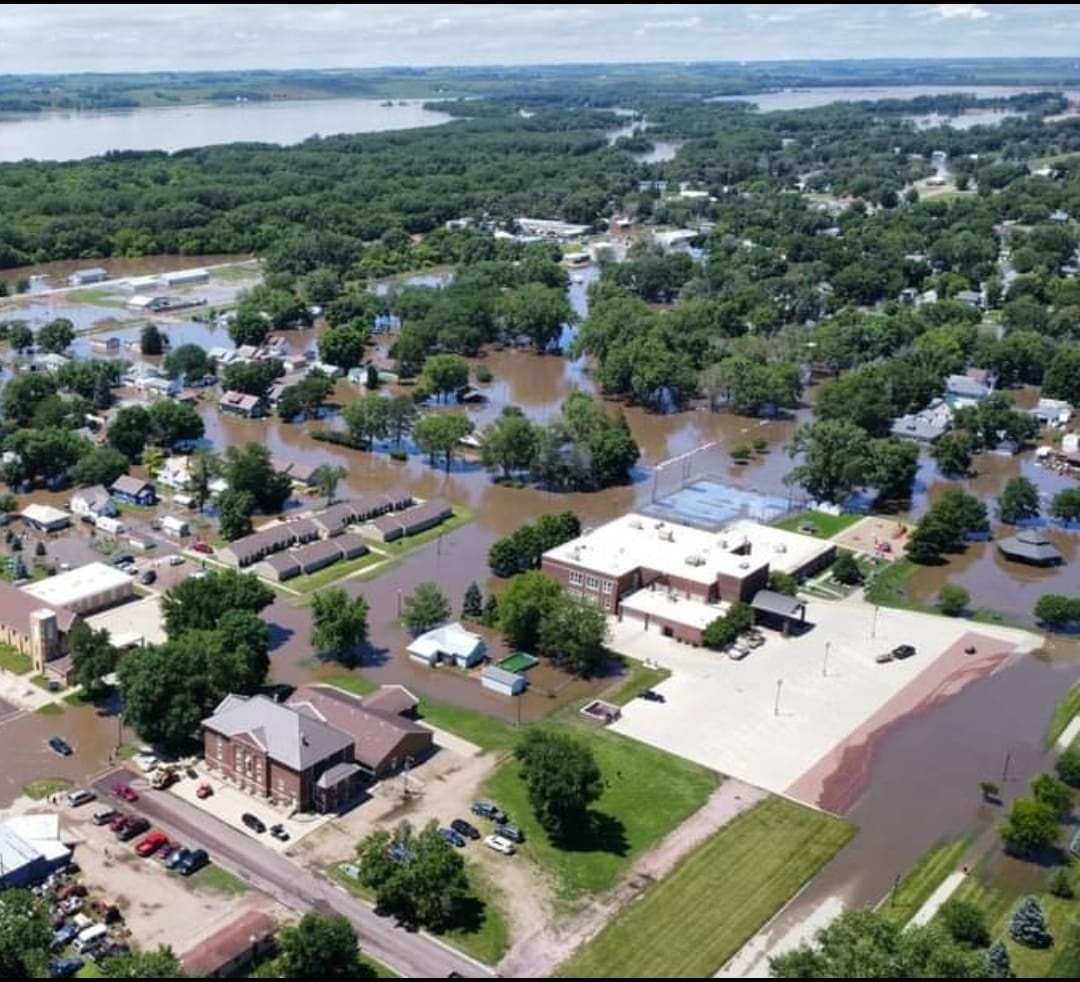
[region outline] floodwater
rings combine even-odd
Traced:
[[[73,260],[60,260],[28,266],[0,270],[0,278],[7,282],[13,295],[15,281],[22,277],[34,277],[29,294],[46,290],[68,287],[68,276],[77,271],[93,267],[103,268],[114,278],[154,275],[166,272],[244,262],[251,260],[252,256],[229,254],[201,255],[170,255],[160,254],[133,258],[121,257]],[[93,289],[96,283],[85,288]]]
[[[659,141],[650,139],[653,144],[653,150],[632,154],[639,163],[662,163],[674,159],[682,145],[682,141]],[[633,136],[639,132],[644,133],[650,128],[647,118],[609,131],[606,134],[609,145],[613,145],[620,138]]]
[[[345,98],[327,100],[247,102],[120,110],[72,111],[0,115],[0,161],[39,160],[76,160],[116,150],[162,150],[171,152],[187,148],[238,142],[255,142],[292,145],[317,135],[390,131],[438,125],[452,120],[448,114],[423,108],[423,100],[408,100],[387,104],[376,100]]]

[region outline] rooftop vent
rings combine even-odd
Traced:
[[[696,554],[692,554],[685,557],[685,564],[695,567],[699,567],[705,564],[705,558]]]
[[[750,568],[750,563],[744,561],[739,564],[739,569],[745,570]]]
[[[777,553],[782,554],[787,552],[787,548],[786,544],[782,543],[778,543],[774,545],[774,551]]]
[[[668,529],[663,529],[658,532],[658,537],[662,540],[670,542],[674,542],[674,534],[672,530]]]
[[[629,523],[629,527],[635,529],[643,529],[643,524],[640,519],[632,519]]]

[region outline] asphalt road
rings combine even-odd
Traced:
[[[315,876],[245,834],[209,817],[204,812],[170,794],[149,790],[133,805],[119,803],[122,810],[139,812],[190,847],[196,845],[206,849],[214,861],[287,906],[300,911],[313,910],[344,915],[358,932],[362,949],[403,976],[413,978],[445,978],[452,970],[466,977],[495,977],[492,971],[421,932],[411,932],[396,926],[393,920],[376,916],[372,908],[326,881]],[[117,768],[100,777],[93,785],[101,800],[116,802],[110,788],[117,781],[132,783],[139,775]]]

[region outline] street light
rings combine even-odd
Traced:
[[[780,701],[781,691],[783,683],[783,679],[778,679],[777,681],[776,694],[774,708],[774,716],[780,716]]]
[[[827,677],[828,662],[831,645],[831,641],[825,641],[824,656],[822,668],[822,677]]]

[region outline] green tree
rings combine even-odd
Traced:
[[[1034,608],[1035,618],[1052,631],[1061,629],[1072,623],[1080,621],[1080,600],[1057,594],[1041,595]]]
[[[1068,867],[1057,867],[1052,871],[1048,881],[1048,890],[1052,896],[1067,900],[1074,898],[1075,894],[1070,873]]]
[[[202,515],[203,508],[210,495],[210,483],[213,478],[220,470],[220,461],[216,456],[203,449],[199,449],[191,456],[192,464],[190,469],[191,479],[191,489],[196,499],[198,511]]]
[[[214,374],[215,364],[202,346],[194,343],[188,343],[179,346],[168,353],[163,360],[163,367],[171,379],[180,379],[186,382],[191,382]]]
[[[1054,518],[1066,523],[1080,521],[1080,488],[1066,488],[1056,494],[1053,499],[1048,513]]]
[[[363,444],[370,450],[376,440],[384,439],[389,435],[390,417],[390,401],[375,393],[367,393],[359,399],[345,406],[342,414],[352,440],[358,444]]]
[[[588,807],[599,798],[602,792],[601,774],[590,746],[567,733],[540,728],[529,730],[514,749],[528,791],[529,801],[540,824],[555,843],[564,842],[575,832],[588,827]]]
[[[217,497],[217,508],[220,532],[223,538],[230,542],[251,534],[253,530],[252,519],[256,506],[254,496],[248,491],[225,490]]]
[[[492,628],[497,628],[500,624],[500,615],[498,597],[494,592],[488,594],[484,606],[482,622],[485,626]]]
[[[509,478],[514,471],[528,470],[532,464],[539,443],[540,431],[516,406],[506,406],[496,420],[483,431],[481,446],[481,460],[490,471],[500,467],[505,478]]]
[[[982,910],[977,904],[966,900],[951,898],[942,905],[939,915],[945,928],[956,942],[974,948],[983,948],[990,944],[990,937]]]
[[[584,599],[562,594],[543,615],[540,622],[538,650],[571,674],[587,678],[600,674],[606,665],[608,656],[606,646],[608,635],[606,613],[600,606]]]
[[[77,484],[83,486],[100,485],[109,486],[129,470],[129,462],[126,456],[114,447],[100,445],[81,458],[70,471],[72,480]]]
[[[1058,775],[1065,783],[1074,788],[1080,787],[1080,748],[1071,745],[1058,756],[1055,766]]]
[[[972,449],[970,438],[964,431],[947,432],[932,446],[931,455],[943,476],[951,478],[962,477],[969,473],[971,465]]]
[[[19,509],[18,498],[13,494],[9,492],[2,492],[0,495],[0,514],[9,514]]]
[[[75,680],[89,696],[94,696],[100,692],[103,686],[102,678],[114,671],[118,660],[118,653],[111,643],[109,633],[106,629],[96,630],[81,622],[73,627],[68,636],[68,646],[73,660]]]
[[[733,643],[738,637],[738,632],[725,616],[718,616],[705,627],[702,634],[702,641],[706,646],[715,650],[720,650]]]
[[[281,977],[318,979],[329,978],[375,978],[376,974],[369,964],[360,959],[357,934],[347,919],[339,915],[327,915],[316,912],[307,912],[296,925],[286,926],[279,931],[277,942],[279,953],[277,967]]]
[[[449,474],[455,451],[461,440],[472,432],[473,424],[469,418],[461,414],[453,413],[439,413],[425,416],[413,427],[413,435],[419,449],[428,456],[433,466],[438,457],[442,457],[445,463],[445,470]]]
[[[404,599],[402,620],[413,634],[420,634],[448,621],[452,615],[450,603],[434,582],[429,581],[420,583],[411,594]]]
[[[140,351],[143,356],[159,356],[163,354],[165,345],[165,340],[164,336],[153,323],[147,323],[143,328],[140,335]]]
[[[432,391],[443,398],[467,385],[469,377],[469,366],[467,361],[459,355],[446,354],[429,356],[424,364],[424,375]]]
[[[507,334],[512,338],[522,336],[528,338],[537,352],[545,352],[560,336],[564,324],[573,324],[577,318],[566,297],[565,291],[535,283],[529,283],[503,298],[502,309]]]
[[[161,607],[167,635],[173,640],[189,630],[214,630],[225,613],[230,610],[247,611],[257,614],[274,602],[274,591],[252,574],[229,570],[197,579],[187,578],[167,591],[162,598]]]
[[[798,581],[791,574],[778,570],[770,572],[769,585],[770,589],[788,596],[795,596],[798,590]]]
[[[938,590],[937,605],[939,610],[946,616],[957,617],[963,614],[970,602],[970,593],[964,588],[956,584],[946,583]]]
[[[1020,901],[1010,916],[1009,932],[1014,941],[1027,947],[1043,949],[1050,947],[1053,941],[1045,914],[1037,898],[1029,894]]]
[[[134,978],[145,979],[168,978],[184,978],[188,977],[170,946],[165,945],[153,950],[137,950],[105,960],[103,967],[105,977],[114,978]]]
[[[52,931],[48,909],[43,901],[28,890],[13,888],[0,890],[0,972],[4,978],[18,979],[44,977],[52,940]]]
[[[999,825],[999,833],[1008,852],[1020,855],[1029,855],[1037,853],[1057,840],[1059,833],[1056,811],[1053,807],[1035,799],[1017,798],[1012,801],[1006,821]]]
[[[336,655],[348,662],[355,651],[367,642],[369,605],[362,595],[351,597],[339,586],[315,593],[312,598],[312,621],[311,644],[318,651]]]
[[[294,385],[288,386],[280,393],[276,410],[280,418],[291,421],[302,414],[308,418],[315,418],[333,392],[335,382],[320,370],[312,370],[309,374]]]
[[[475,581],[472,581],[467,588],[464,595],[462,606],[462,619],[469,619],[478,620],[482,617],[483,611],[483,596],[479,586]]]
[[[284,374],[284,365],[278,358],[248,362],[233,362],[225,367],[222,383],[225,390],[232,390],[260,397],[265,397],[276,380]]]
[[[1047,773],[1040,773],[1033,778],[1031,784],[1033,795],[1036,801],[1047,805],[1053,809],[1058,816],[1063,817],[1067,815],[1071,809],[1073,796],[1071,788],[1063,781]]]
[[[998,500],[998,514],[1001,521],[1011,524],[1039,516],[1041,509],[1038,488],[1032,481],[1023,477],[1015,477],[1008,480]]]
[[[581,534],[581,521],[577,514],[569,509],[555,513],[547,513],[538,517],[533,527],[535,552],[532,565],[539,567],[542,554],[576,538]]]
[[[796,432],[789,447],[790,456],[802,455],[802,462],[792,469],[787,479],[803,488],[816,501],[841,503],[862,484],[866,473],[867,438],[865,432],[847,421],[821,421],[801,426]]]
[[[387,415],[387,422],[389,433],[393,440],[396,447],[400,446],[405,435],[409,432],[416,415],[416,408],[411,397],[405,393],[392,397],[388,400]]]
[[[356,320],[340,326],[328,328],[319,340],[320,361],[347,371],[360,365],[364,358],[365,348],[370,340],[370,332],[366,326]]]
[[[152,403],[147,411],[150,425],[150,442],[165,448],[170,448],[183,441],[192,441],[200,439],[204,433],[204,424],[195,407],[169,399],[159,399]]]
[[[863,581],[863,575],[858,563],[852,553],[847,551],[838,552],[837,557],[832,566],[831,571],[833,578],[838,582],[845,585],[857,585]]]
[[[107,438],[110,445],[125,455],[129,460],[134,461],[140,457],[145,447],[150,434],[150,418],[146,409],[140,406],[131,406],[120,409],[107,432]]]
[[[7,381],[0,395],[4,418],[17,427],[25,427],[30,424],[40,403],[57,392],[57,382],[53,377],[45,373],[31,372]]]
[[[24,322],[16,322],[11,328],[9,335],[9,344],[13,351],[20,354],[34,345],[34,335],[29,325]]]
[[[326,499],[327,507],[333,503],[338,484],[347,477],[347,470],[340,465],[324,464],[315,469],[314,475],[316,488]]]
[[[984,960],[984,972],[986,978],[1015,978],[1015,973],[1012,968],[1007,948],[1001,939],[996,939],[987,951]]]
[[[38,347],[47,352],[60,353],[68,349],[75,338],[74,324],[68,318],[57,318],[48,322],[39,329],[36,336],[36,340]]]
[[[507,644],[511,647],[529,652],[538,650],[542,623],[547,614],[553,609],[563,595],[562,589],[555,581],[539,571],[528,571],[510,581],[509,588],[499,598],[500,626]]]
[[[223,471],[230,490],[248,492],[253,496],[258,507],[265,515],[281,511],[291,494],[291,482],[286,474],[276,472],[273,467],[269,449],[262,444],[250,442],[241,447],[231,445],[227,450],[223,465]]]

